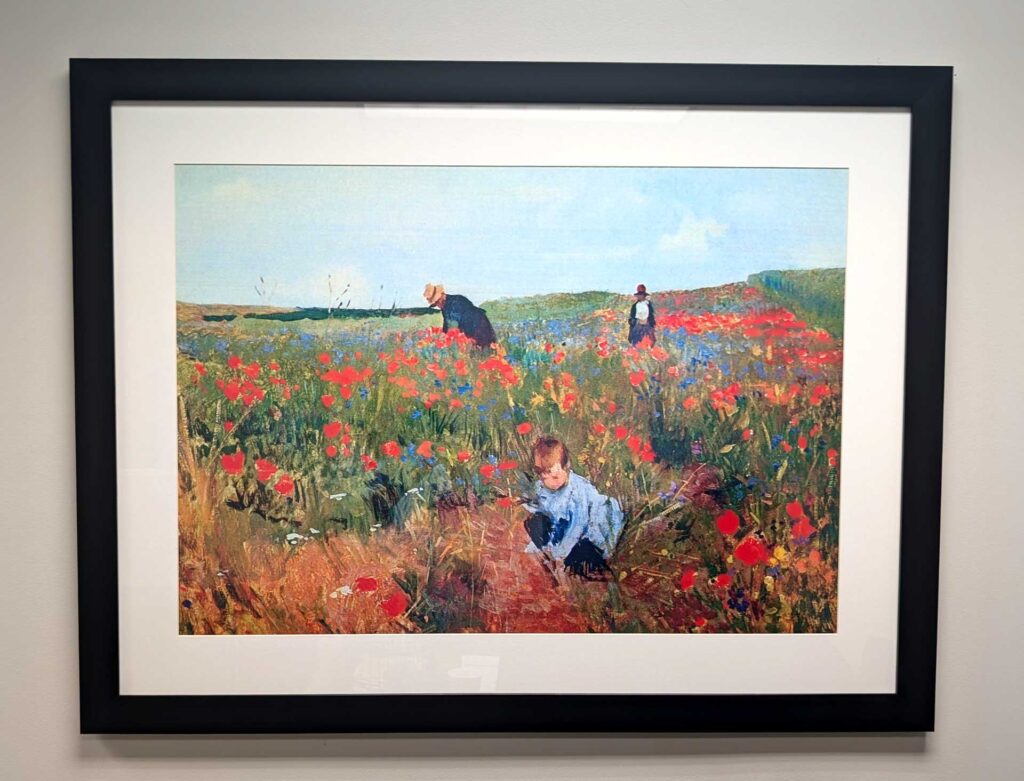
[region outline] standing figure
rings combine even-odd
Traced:
[[[443,285],[427,283],[423,295],[429,306],[438,308],[443,316],[443,330],[446,334],[451,328],[457,328],[474,342],[477,347],[486,348],[497,342],[495,332],[484,310],[476,306],[466,297],[455,294],[447,294]]]
[[[648,346],[653,345],[656,340],[654,329],[656,324],[653,307],[647,296],[645,284],[638,284],[629,316],[629,331],[628,338],[630,343],[635,346],[646,341]]]

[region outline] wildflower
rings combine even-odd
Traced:
[[[375,592],[378,588],[378,582],[376,578],[370,577],[358,577],[355,582],[354,586],[356,591],[367,592]]]
[[[382,454],[389,457],[396,458],[401,455],[401,449],[397,442],[393,440],[384,443],[381,447]]]
[[[329,408],[333,405],[335,401],[335,396],[328,394],[324,394],[326,395],[322,395],[320,400],[325,408]]]
[[[294,490],[294,482],[292,478],[289,474],[284,474],[274,486],[274,490],[284,496],[289,496],[293,494]]]
[[[753,430],[750,428],[746,428],[742,433],[742,437],[743,441],[748,441],[752,438],[753,434]]]
[[[524,435],[530,433],[533,427],[531,423],[527,422],[523,422],[518,425],[516,429],[518,433]]]
[[[704,627],[707,623],[707,619],[702,616],[698,616],[694,621],[694,627],[699,629]]]
[[[592,428],[593,433],[596,435],[602,435],[607,431],[607,427],[601,423],[595,423]]]
[[[497,468],[497,466],[492,464],[483,464],[479,469],[479,473],[486,479],[492,479]]]
[[[257,459],[255,463],[257,471],[257,477],[260,482],[268,482],[278,470],[278,468],[274,463],[267,459]]]
[[[337,421],[334,421],[323,426],[323,435],[329,439],[337,438],[341,432],[341,423]]]
[[[381,603],[381,610],[390,618],[395,618],[403,614],[406,610],[408,606],[408,599],[404,593],[399,591]]]
[[[799,435],[797,441],[798,447],[802,450],[806,450],[808,445],[808,439],[803,435]]]
[[[234,426],[234,422],[230,420],[226,420],[223,424],[223,428],[225,432],[229,433],[233,430]]]
[[[720,588],[726,588],[732,583],[732,577],[727,573],[723,573],[716,576],[713,580],[713,586]]]
[[[628,428],[621,426],[616,426],[614,432],[616,439],[619,440],[625,439],[629,434]]]
[[[332,444],[325,447],[325,452],[327,456],[332,458],[336,456],[338,452],[337,447]]]
[[[763,563],[767,561],[769,557],[767,547],[759,540],[754,537],[748,537],[735,547],[734,554],[740,561],[749,566],[753,566],[759,563]]]
[[[244,463],[244,454],[240,449],[234,453],[221,456],[221,462],[222,468],[229,474],[241,474]]]
[[[433,457],[432,446],[432,442],[429,440],[425,440],[416,448],[416,453],[424,458],[429,458]]]
[[[716,517],[715,522],[718,529],[723,535],[732,535],[739,529],[740,521],[738,514],[731,510],[727,510]]]
[[[698,400],[694,397],[688,397],[684,400],[682,405],[685,410],[691,410],[698,406]]]
[[[203,363],[196,360],[194,367],[197,373],[201,376],[206,375],[207,371]]]
[[[463,463],[471,459],[471,453],[466,450],[460,450],[457,454],[457,460],[462,463]]]
[[[640,369],[639,371],[629,372],[629,379],[630,383],[634,388],[642,384],[646,378],[646,373]]]
[[[498,465],[498,469],[504,471],[509,471],[517,469],[519,465],[517,461],[509,459],[501,461]]]
[[[513,506],[513,502],[512,498],[507,496],[502,496],[497,501],[497,506],[504,508],[509,508]]]
[[[319,354],[318,359],[320,363],[325,365],[330,364],[331,360],[330,355],[324,351],[323,353]]]
[[[231,369],[236,370],[242,366],[242,362],[240,358],[236,355],[231,355],[228,360],[228,365]]]
[[[685,591],[690,589],[695,585],[696,569],[691,567],[686,567],[681,574],[678,583],[680,588]]]

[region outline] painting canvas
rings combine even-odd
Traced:
[[[550,633],[834,633],[842,616],[838,599],[843,330],[848,178],[843,168],[664,168],[586,167],[179,165],[175,167],[179,583],[179,634]]]

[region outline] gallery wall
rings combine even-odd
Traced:
[[[478,778],[868,778],[1013,778],[1021,775],[1019,734],[1024,688],[1016,662],[1024,636],[1020,563],[1024,547],[1020,507],[1024,333],[1018,312],[1024,282],[1020,128],[1024,122],[1024,7],[1020,3],[881,0],[858,2],[647,2],[523,0],[516,2],[327,2],[95,0],[91,3],[4,0],[0,5],[0,432],[1,599],[0,662],[0,777],[81,779]],[[201,738],[107,738],[78,736],[74,437],[67,59],[82,56],[422,59],[488,59],[954,65],[955,69],[937,718],[935,734],[892,736],[530,737],[526,736]]]

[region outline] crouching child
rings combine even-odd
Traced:
[[[618,500],[601,495],[591,482],[571,470],[570,454],[565,444],[555,437],[541,437],[533,446],[533,458],[537,479],[534,498],[525,505],[530,514],[523,524],[531,541],[526,552],[542,552],[554,560],[563,562],[568,571],[587,579],[602,578],[610,571],[607,563],[613,552],[623,528],[623,514]]]

